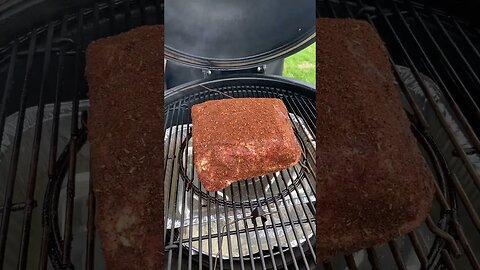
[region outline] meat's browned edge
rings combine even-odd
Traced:
[[[317,19],[317,141],[317,226],[316,245],[318,262],[340,254],[349,253],[371,246],[384,243],[414,229],[424,221],[431,207],[434,193],[432,174],[422,156],[415,139],[410,130],[409,122],[401,104],[400,92],[395,82],[387,52],[378,34],[367,22],[348,19]]]
[[[91,174],[96,202],[96,229],[99,233],[106,261],[107,269],[117,270],[122,269],[163,269],[163,108],[164,87],[163,76],[163,26],[143,26],[128,32],[96,41],[89,45],[86,54],[86,75],[89,87],[90,108],[89,113],[89,140],[91,147]]]

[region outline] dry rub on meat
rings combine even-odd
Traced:
[[[107,269],[116,270],[135,270],[162,269],[163,255],[163,204],[162,200],[163,184],[163,120],[163,26],[144,26],[116,36],[98,40],[88,46],[87,53],[87,62],[86,75],[89,86],[90,109],[89,114],[89,141],[91,145],[91,171],[96,201],[96,228],[101,238]]]
[[[317,26],[317,169],[317,224],[316,247],[319,260],[325,260],[335,255],[353,252],[359,249],[383,243],[411,231],[424,221],[431,207],[434,192],[433,177],[422,156],[415,139],[410,130],[410,123],[401,105],[400,91],[396,85],[386,50],[374,29],[367,22],[347,19],[317,19]]]
[[[212,100],[193,106],[192,111],[192,126],[195,165],[199,179],[207,191],[218,191],[239,180],[263,175],[285,169],[299,162],[301,154],[301,149],[292,128],[286,107],[280,99],[266,98],[237,98],[235,99]]]

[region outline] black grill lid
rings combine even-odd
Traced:
[[[231,69],[253,67],[290,55],[304,48],[315,41],[315,2],[311,0],[264,0],[260,1],[256,0],[198,0],[194,1],[184,0],[166,0],[165,15],[165,54],[166,58],[196,67],[216,69]]]

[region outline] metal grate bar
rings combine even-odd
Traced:
[[[236,213],[234,213],[233,217],[234,219],[235,231],[237,239],[238,248],[239,252],[239,257],[242,258],[244,257],[243,253],[242,248],[240,233],[241,232],[239,228],[238,219]],[[241,259],[240,262],[241,269],[245,269],[244,259]],[[231,195],[235,193],[234,192],[232,185],[229,188]],[[248,234],[248,231],[246,227],[245,229],[245,233]],[[230,233],[227,234],[230,235]]]
[[[284,266],[287,267],[287,263],[284,255],[283,252],[280,252],[281,259]],[[276,242],[279,243],[280,243],[279,237],[276,229],[273,229],[274,234]],[[268,212],[272,213],[273,211],[270,206],[270,204],[265,205],[267,206]],[[270,218],[271,223],[274,224],[275,224],[272,215],[269,215],[268,218]],[[256,186],[254,184],[255,192],[256,196],[258,197]],[[262,185],[262,188],[263,196],[266,197],[266,195]],[[267,231],[267,228],[264,223],[263,226],[264,231]],[[237,227],[237,231],[238,233],[238,229]],[[292,255],[293,257],[293,253],[292,251]],[[233,193],[233,188],[232,191]],[[278,210],[278,205],[277,208]],[[267,239],[269,239],[268,237]]]
[[[458,222],[459,221],[454,221],[453,224],[457,234],[457,236],[465,252],[472,267],[476,270],[480,270],[480,264],[473,251],[463,230]]]
[[[427,269],[428,264],[428,260],[425,253],[424,249],[424,245],[420,244],[420,242],[417,235],[415,231],[412,232],[408,234],[408,235],[414,249],[416,253],[421,265],[423,269]]]
[[[432,15],[432,16],[435,21],[440,28],[444,35],[451,44],[462,61],[464,63],[464,67],[466,67],[470,73],[470,75],[474,78],[478,86],[480,83],[480,79],[477,75],[477,74],[473,69],[470,64],[467,60],[450,35],[446,30],[442,22],[438,19],[437,15],[433,14]]]
[[[451,20],[451,21],[458,31],[462,36],[465,40],[469,46],[475,54],[479,61],[480,59],[480,53],[471,40],[468,36],[463,29],[456,20]]]
[[[48,172],[49,178],[53,177],[56,172],[56,162],[58,146],[59,119],[60,111],[60,93],[63,88],[63,83],[64,83],[62,78],[64,70],[65,64],[65,56],[66,50],[65,46],[60,45],[60,49],[56,81],[55,94],[54,108],[53,115],[54,120],[52,126],[52,135],[50,139],[49,163],[48,168]],[[61,32],[62,37],[66,35],[67,19],[65,15],[62,23]]]
[[[285,234],[285,237],[287,241],[288,249],[290,252],[293,258],[295,258],[295,255],[292,248],[290,238],[289,240],[288,234]],[[283,231],[286,231],[285,224],[284,219],[283,221],[282,215],[278,215]],[[298,270],[299,269],[297,261],[294,259],[293,262],[294,267]],[[263,191],[265,196],[266,196],[265,189],[263,182],[260,182],[260,183],[262,187],[262,191]],[[276,200],[274,201],[276,209],[280,209]],[[271,211],[270,206],[271,205],[267,204],[268,210]],[[271,221],[273,225],[274,223],[274,221],[272,216],[271,215]],[[288,215],[290,223],[290,224],[294,224],[291,222],[290,216]],[[302,252],[302,256],[305,258],[304,254]],[[273,196],[273,192],[270,188],[270,190],[272,193]],[[278,181],[278,179],[275,179],[275,181]]]
[[[373,270],[377,270],[381,269],[379,263],[378,255],[377,254],[374,247],[369,247],[371,248],[367,248],[367,250],[368,258]]]
[[[185,209],[184,207],[181,211],[179,234],[180,237],[178,246],[181,248],[182,246],[183,234],[183,230],[185,226],[183,223],[185,218]],[[179,251],[178,254],[178,268],[181,269],[182,267],[182,258],[183,252]],[[186,197],[187,188],[184,187],[181,205],[186,205],[186,201],[187,195]],[[181,139],[183,138],[183,134],[184,126],[183,121],[181,121],[182,125],[181,126],[181,134],[179,138]],[[185,157],[187,157],[189,151],[185,151]],[[179,156],[183,153],[179,152],[178,154]]]
[[[208,230],[210,233],[211,229],[211,205],[212,205],[210,200],[207,200],[207,206],[208,224]],[[211,234],[208,234],[208,254],[212,254],[212,238]],[[208,256],[209,260],[209,269],[212,270],[213,268],[213,260],[212,256]],[[243,260],[241,260],[241,265],[242,269],[244,269]],[[235,224],[237,224],[236,222]]]
[[[450,270],[456,270],[456,268],[450,255],[446,250],[442,250],[441,255],[442,260],[445,267]]]
[[[94,260],[95,236],[96,232],[95,227],[95,198],[93,190],[93,181],[89,182],[88,205],[87,230],[86,256],[85,261],[86,259],[86,270],[94,270]]]
[[[164,168],[167,168],[168,161],[172,159],[175,159],[175,154],[174,152],[171,156],[169,148],[170,144],[171,145],[173,129],[171,127],[168,136],[168,141],[164,143],[164,153],[166,153],[167,158],[166,156],[164,163]],[[173,120],[174,118],[172,114],[177,110],[177,104],[174,104],[173,109],[168,111],[167,112],[165,118],[164,129],[168,126],[173,127]],[[166,203],[166,209],[170,212],[169,210],[171,209],[170,204],[170,198],[171,190],[164,199]],[[174,143],[173,149],[176,149],[177,144],[177,140],[176,140],[172,143]],[[167,233],[167,226],[165,226],[164,229],[164,234],[166,237]],[[172,185],[172,178],[170,178],[169,186],[171,189]],[[166,179],[166,173],[167,175],[166,169],[165,169],[163,178]],[[170,122],[171,123],[167,124],[166,120],[170,118]],[[173,235],[171,239],[170,238],[170,243],[173,242]],[[170,213],[166,213],[165,216],[168,217]],[[173,173],[173,166],[172,169],[171,173]]]
[[[292,106],[295,110],[301,112],[301,114],[305,116],[307,122],[309,122],[305,126],[309,133],[314,137],[316,135],[314,130],[312,130],[310,126],[315,126],[316,124],[316,120],[311,118],[311,115],[316,115],[316,112],[311,107],[315,108],[315,104],[312,104],[312,106],[307,106],[303,107],[302,104],[305,103],[305,100],[301,100],[299,97],[295,96],[293,98],[294,101],[290,102],[290,99],[287,99],[288,104]],[[313,154],[309,152],[310,155],[315,158],[317,153],[313,153]]]
[[[123,7],[124,7],[124,11],[126,24],[129,29],[132,28],[131,13],[130,1],[126,0],[128,1],[125,1]]]
[[[171,193],[174,192],[174,199],[175,205],[177,201],[178,185],[176,185],[176,189],[171,188],[173,183],[173,177],[170,177],[169,185],[170,187],[170,192],[167,193],[168,196],[166,209],[170,210],[167,216],[171,214],[172,225],[175,223],[175,215],[176,205],[172,207],[170,206],[171,198]],[[164,144],[166,148],[170,145],[172,136],[173,128],[173,123],[174,115],[176,110],[180,110],[180,104],[174,104],[172,112],[168,110],[166,119],[171,118],[170,127],[170,132],[169,137],[168,144]],[[176,135],[174,143],[173,153],[170,155],[168,147],[164,152],[169,154],[165,160],[165,164],[164,168],[167,168],[167,163],[169,159],[175,159],[177,144],[178,140]],[[169,248],[167,259],[167,265],[171,265],[172,263],[173,250]],[[174,239],[174,234],[172,231],[170,234],[169,246],[173,243]],[[179,128],[178,126],[179,120],[175,124],[176,130],[176,134],[178,134]],[[172,166],[170,174],[172,176],[175,170],[175,166]],[[181,137],[184,130],[180,129]],[[166,236],[166,232],[167,226],[165,226],[164,231]],[[183,121],[183,114],[182,117],[180,121]],[[164,125],[167,125],[166,120]],[[179,245],[178,248],[182,248]],[[164,179],[166,179],[165,176],[164,174]],[[210,225],[210,219],[209,222]]]
[[[202,221],[203,219],[203,214],[202,207],[204,204],[204,203],[200,196],[200,202],[198,205],[199,220]],[[202,270],[203,264],[202,266],[202,261],[203,257],[204,256],[200,255],[199,258],[198,270]],[[199,222],[198,227],[198,231],[200,232],[204,231],[202,229],[203,222]],[[203,237],[202,233],[199,233],[199,243],[203,243]],[[203,245],[201,244],[199,244],[199,254],[203,254],[202,253]],[[195,151],[193,148],[192,152],[192,156],[193,156]],[[195,177],[195,173],[194,176],[192,177]]]
[[[323,262],[324,269],[327,270],[333,270],[333,267],[331,263],[329,262]]]
[[[313,126],[315,125],[313,121],[311,120],[310,115],[310,114],[315,115],[316,113],[311,110],[309,106],[304,106],[308,108],[306,109],[301,107],[298,97],[294,97],[294,100],[292,101],[289,99],[286,100],[288,105],[292,106],[293,109],[299,112],[303,115],[304,115],[308,116],[304,120],[308,122]],[[314,161],[316,158],[316,153],[311,151],[309,147],[307,147],[307,153]],[[305,126],[309,133],[314,139],[315,137],[315,132],[311,130],[311,129],[307,122]],[[316,193],[316,189],[311,186],[311,182],[309,181],[308,181],[310,188],[315,195]],[[305,130],[302,127],[300,130],[302,134],[308,137],[308,135]],[[294,117],[297,122],[300,122],[299,118],[295,113]],[[317,169],[309,167],[309,169],[313,172]],[[302,183],[302,187],[306,190],[303,186],[303,184]],[[306,111],[302,111],[303,108]],[[308,143],[312,144],[312,141]],[[309,158],[306,155],[305,158]]]
[[[442,238],[449,244],[450,248],[455,256],[459,256],[461,253],[459,248],[454,238],[449,234],[438,227],[435,223],[430,215],[429,215],[426,220],[426,224],[429,229],[438,236]]]
[[[4,210],[2,217],[0,229],[0,262],[2,262],[0,268],[3,268],[3,259],[5,255],[5,245],[7,240],[8,224],[8,220],[10,217],[10,212],[12,205],[13,185],[14,187],[15,173],[9,170],[9,174],[5,189],[5,195],[3,204]],[[18,46],[19,41],[17,37],[12,48],[10,59],[10,63],[8,69],[7,80],[5,84],[5,89],[3,93],[2,104],[0,108],[0,131],[3,139],[3,132],[5,125],[5,117],[7,103],[13,83],[13,76],[15,69],[15,64],[17,56]],[[11,163],[9,167],[14,167]]]
[[[268,249],[269,249],[270,255],[274,269],[277,269],[275,257],[273,253],[273,247],[271,243],[270,242],[270,238],[268,237],[266,237]],[[255,195],[257,198],[259,197],[257,191],[257,189],[255,185],[253,185],[254,189]],[[262,222],[262,227],[265,233],[266,231],[267,233],[267,228],[264,222]],[[287,265],[288,264],[284,263],[284,266],[287,267]],[[279,253],[283,255],[283,253],[281,252]],[[248,193],[248,188],[247,191]],[[252,181],[253,183],[253,180]],[[278,244],[278,241],[277,242]]]
[[[476,227],[478,232],[480,232],[480,218],[478,214],[474,208],[470,200],[464,190],[457,176],[456,175],[452,173],[451,178],[450,178],[455,188],[455,189],[467,211],[473,222],[475,227]]]
[[[41,87],[40,92],[40,97],[37,114],[33,147],[34,147],[33,152],[32,159],[30,163],[30,170],[29,175],[30,181],[35,181],[37,171],[38,161],[38,154],[39,149],[42,130],[43,117],[44,101],[44,95],[45,82],[48,70],[50,59],[50,51],[45,56],[43,70]],[[50,24],[48,29],[47,40],[47,47],[49,51],[51,48],[51,44],[53,37],[54,24]],[[17,162],[11,163],[16,164]]]
[[[349,255],[345,255],[344,257],[347,264],[347,267],[351,270],[357,270],[356,262],[355,261],[352,255],[350,253]]]
[[[188,209],[192,209],[190,212],[190,221],[194,220],[193,219],[193,215],[194,203],[193,205],[194,198],[194,194],[192,191],[190,194],[190,208]],[[189,242],[189,247],[192,247],[193,229],[193,225],[192,223],[189,227],[189,238],[188,236]],[[192,269],[192,252],[189,252],[188,267],[188,269]],[[196,170],[192,170],[191,175],[191,179],[193,179]],[[203,204],[202,203],[202,199],[203,198],[199,197],[200,202],[199,205]],[[194,160],[193,159],[193,152],[191,160],[191,161],[193,165]],[[202,246],[202,242],[200,240],[199,245],[200,248]],[[187,146],[186,154],[187,156],[188,151],[188,147]],[[202,222],[200,217],[199,222],[200,225]],[[200,230],[199,237],[202,233],[202,231]],[[187,162],[189,161],[186,158]],[[202,257],[201,255],[198,257]],[[198,253],[201,254],[201,253],[202,252]]]
[[[406,267],[402,257],[398,249],[398,246],[394,240],[388,242],[388,245],[390,249],[395,261],[397,265],[398,269],[402,270],[406,270]]]
[[[252,245],[249,233],[246,233],[246,238],[249,251],[250,262],[252,269],[255,269],[253,254],[253,252],[251,249]],[[246,219],[249,217],[246,214],[244,205],[242,203],[241,208],[244,226],[246,228],[248,228],[248,224]],[[259,243],[257,243],[258,248],[261,255],[260,257],[261,259],[261,263],[264,270],[266,267],[263,252],[261,247]],[[254,224],[254,229],[256,238],[258,239],[258,230],[256,226]],[[236,186],[237,185],[239,189],[241,189],[240,182],[236,182]],[[239,196],[240,194],[240,200],[244,202],[244,200],[240,191]],[[245,186],[247,185],[246,181],[244,181]]]
[[[179,234],[180,237],[178,246],[181,248],[182,247],[182,243],[183,237],[182,238],[184,226],[185,213],[184,208],[181,211],[180,223]],[[181,251],[179,251],[178,256],[178,268],[181,269],[182,263],[182,255],[183,255]],[[186,197],[186,188],[184,188],[182,192],[183,192],[182,201],[182,205],[185,205]],[[180,138],[184,138],[183,137],[184,124],[181,124]],[[175,209],[180,206],[176,205]],[[217,218],[218,216],[218,208],[217,210]],[[222,265],[220,269],[223,269],[223,265]],[[180,155],[183,153],[177,153]],[[183,119],[183,115],[182,113],[182,117]],[[179,191],[176,192],[179,193]]]
[[[230,268],[233,269],[234,269],[234,263],[233,259],[232,250],[234,247],[232,246],[232,242],[230,237],[231,233],[230,230],[230,226],[227,225],[226,228],[226,232],[228,247],[229,258]],[[225,216],[228,217],[228,208],[225,204],[223,207],[223,208]],[[240,259],[244,257],[240,255]],[[224,241],[222,237],[222,242]],[[236,217],[236,214],[233,215]],[[192,191],[192,195],[193,197],[193,193]],[[241,241],[238,239],[237,237],[238,241]],[[189,261],[190,263],[190,259],[189,257]],[[191,254],[192,253],[188,254],[191,255]]]
[[[28,51],[27,65],[23,82],[22,92],[20,100],[20,107],[17,126],[15,131],[16,137],[15,135],[14,152],[15,160],[19,160],[18,159],[19,152],[22,139],[22,132],[25,116],[27,97],[27,84],[29,83],[31,74],[35,48],[37,40],[37,34],[35,30],[31,34]],[[31,172],[31,177],[29,177],[29,181],[27,189],[27,197],[25,201],[25,207],[23,227],[20,244],[20,253],[19,255],[17,269],[26,269],[28,248],[30,237],[30,232],[32,212],[34,205],[34,199],[33,197],[35,189],[35,172]],[[12,170],[17,170],[16,166]],[[16,161],[12,163],[16,165]]]
[[[449,90],[444,83],[434,66],[429,59],[429,58],[413,32],[407,23],[403,15],[401,14],[396,5],[394,5],[395,10],[404,26],[405,26],[412,39],[415,43],[419,50],[423,56],[423,60],[427,63],[430,69],[433,73],[438,84],[441,86],[442,92],[447,99],[452,108],[464,127],[472,142],[478,150],[480,147],[480,141],[476,135],[468,121],[453,98]],[[464,92],[469,98],[471,103],[477,108],[477,116],[480,116],[480,111],[477,106],[475,102],[453,68],[449,61],[446,57],[442,50],[438,45],[433,36],[428,29],[421,18],[416,11],[412,9],[414,16],[419,22],[422,27],[425,31],[444,61],[448,68],[448,71],[452,73],[456,79]]]
[[[74,88],[72,104],[71,129],[71,143],[70,144],[68,173],[65,223],[62,262],[65,266],[69,266],[71,263],[71,243],[73,239],[72,231],[74,208],[75,186],[76,165],[78,134],[78,119],[79,97],[79,84],[80,76],[82,76],[80,59],[81,55],[83,38],[83,18],[84,12],[82,8],[78,13],[77,39],[75,51],[76,51],[74,68],[75,72],[74,83]]]
[[[183,224],[185,217],[185,208],[181,211],[179,235],[180,237],[178,246],[182,249],[183,233],[184,226]],[[187,131],[189,129],[188,124],[184,125],[184,115],[185,114],[181,113],[181,119],[180,123],[182,123],[180,132],[180,136],[178,136],[178,129],[177,127],[176,140],[178,137],[181,141],[188,134],[183,135],[183,131],[184,131],[186,126]],[[183,200],[182,205],[186,205],[187,189],[188,189],[187,184],[183,189],[183,194],[182,198]],[[178,268],[181,269],[182,261],[182,255],[181,249],[178,254]],[[188,155],[188,151],[185,151],[185,156],[184,160],[187,160]],[[192,232],[193,225],[191,223],[189,232]],[[190,233],[189,242],[192,243],[192,237]],[[219,215],[219,210],[217,206],[217,218]],[[190,209],[193,209],[193,200],[192,201]],[[177,189],[176,196],[178,193],[178,183],[177,185]],[[190,101],[190,97],[186,102],[188,103]],[[182,106],[179,106],[179,111],[181,110]],[[178,152],[178,156],[182,154],[181,152]],[[191,258],[191,252],[190,250],[189,258]],[[220,269],[223,269],[223,265],[222,263]],[[203,245],[199,241],[199,246]],[[176,151],[176,147],[174,147],[174,151]],[[193,193],[193,191],[191,195],[193,199]],[[199,220],[200,224],[203,221]],[[191,260],[187,263],[190,264]],[[219,225],[217,224],[217,230]],[[178,200],[176,198],[175,202]],[[179,174],[179,167],[178,172]],[[174,165],[172,168],[173,169]]]
[[[315,206],[314,202],[312,202],[310,197],[308,195],[307,198],[310,208],[314,210],[310,211],[315,214]],[[312,186],[311,181],[307,181],[311,192],[316,195],[316,189]],[[307,152],[309,155],[311,159],[315,160],[316,158],[315,152],[314,154],[310,152],[308,147],[305,148],[307,148]],[[312,168],[308,163],[307,166],[312,173],[316,171],[316,168]],[[307,191],[307,189],[304,184],[301,180],[300,184],[303,190]],[[295,120],[300,123],[300,120],[297,115],[294,115]],[[298,176],[299,172],[294,166],[294,171]],[[305,131],[305,130],[301,129],[303,134],[306,136],[308,136]],[[310,132],[311,136],[315,138],[315,134],[314,132]],[[295,190],[298,194],[298,189],[299,188],[295,187]],[[305,159],[308,159],[308,156],[305,156]],[[289,100],[288,102],[287,100],[287,104],[290,104]],[[306,214],[308,212],[304,210]],[[293,120],[290,116],[291,121]],[[313,227],[312,230],[314,231]]]

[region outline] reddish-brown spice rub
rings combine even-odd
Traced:
[[[387,54],[382,42],[376,32],[367,22],[347,19],[317,19],[317,141],[317,226],[316,245],[319,262],[336,255],[353,252],[359,249],[383,243],[411,231],[424,221],[431,207],[434,192],[433,177],[422,156],[415,139],[410,130],[409,121],[401,105],[400,92],[396,85]]]
[[[96,229],[100,235],[107,268],[113,270],[135,270],[162,269],[163,261],[163,123],[163,26],[143,26],[125,33],[93,42],[88,46],[86,58],[87,65],[86,74],[89,87],[90,108],[89,113],[89,140],[91,147],[91,173],[96,201]]]
[[[263,175],[285,169],[299,162],[301,154],[301,149],[292,128],[286,107],[280,99],[266,98],[238,98],[234,99],[211,100],[192,107],[192,132],[194,151],[194,160],[199,179],[207,191],[218,191],[239,180]]]

